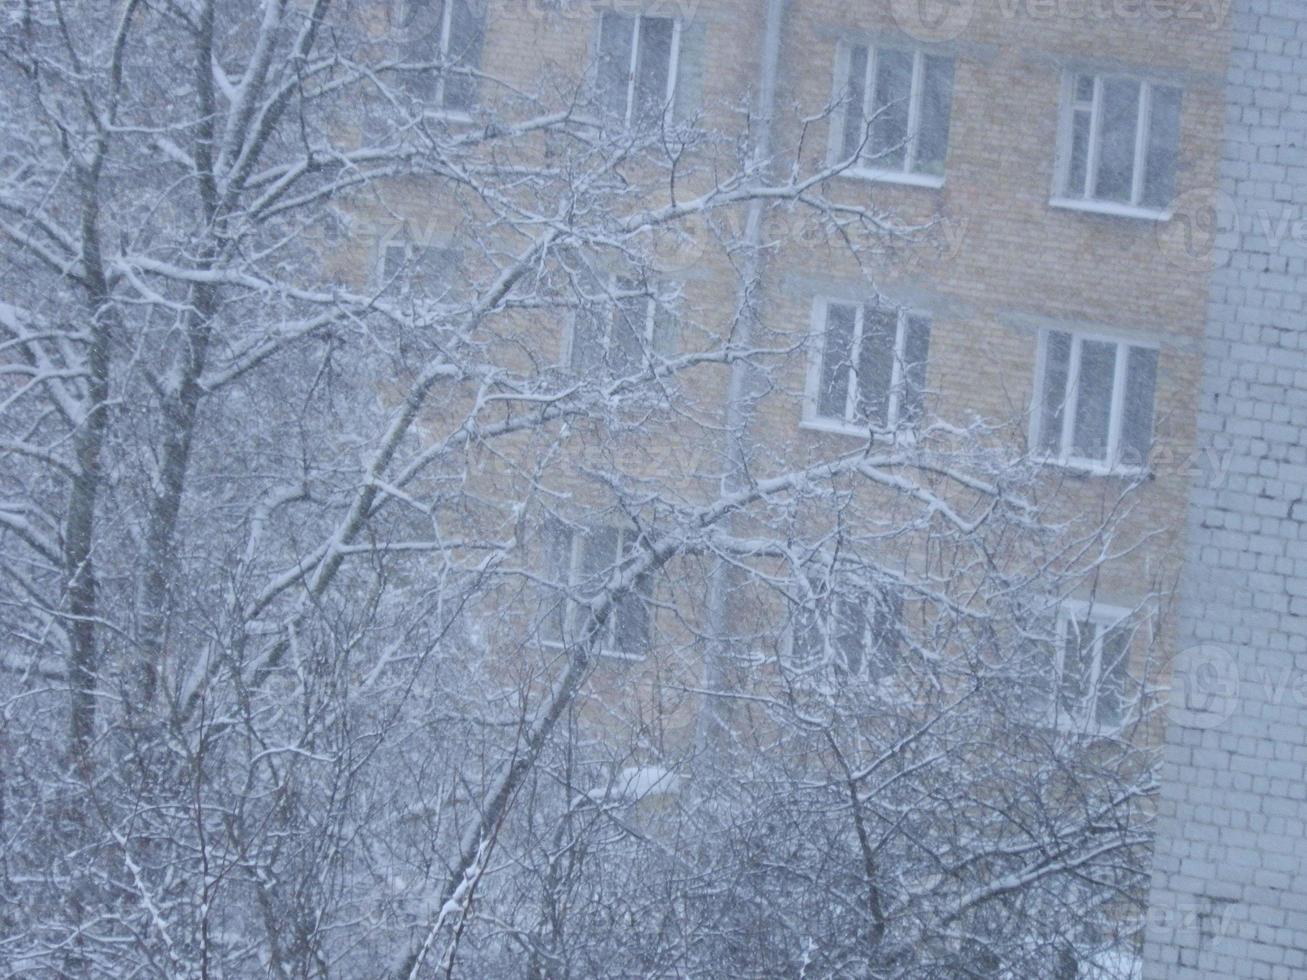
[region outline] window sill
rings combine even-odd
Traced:
[[[452,110],[437,106],[426,106],[422,112],[425,119],[456,125],[472,125],[475,121],[471,112],[464,110]]]
[[[780,664],[784,670],[804,679],[814,691],[827,695],[836,695],[855,687],[884,699],[892,699],[903,693],[899,677],[893,670],[881,676],[873,676],[860,670],[852,674],[830,661],[800,660],[796,661],[791,653],[786,652],[780,655]],[[756,656],[760,662],[770,659],[767,653],[757,652]]]
[[[601,649],[599,652],[599,656],[605,659],[631,664],[642,663],[647,659],[647,654],[628,653],[615,650]]]
[[[892,444],[903,446],[915,445],[915,435],[910,430],[894,429],[881,429],[865,425],[856,425],[826,418],[807,416],[800,420],[799,427],[804,430],[867,440],[888,441]]]
[[[1120,738],[1127,728],[1136,718],[1134,714],[1114,723],[1102,723],[1062,711],[1053,711],[1044,706],[1030,705],[1030,712],[1022,719],[1014,719],[1015,724],[1032,732],[1039,732],[1045,735],[1088,741]]]
[[[629,653],[616,650],[604,649],[599,649],[596,654],[603,659],[633,664],[645,662],[648,658],[648,654]],[[553,640],[540,640],[541,645],[551,650],[563,651],[569,648],[567,644]]]
[[[671,134],[677,132],[692,133],[704,132],[698,121],[679,118],[671,111],[665,112],[661,118],[633,119],[621,119],[600,115],[585,111],[579,111],[570,116],[570,120],[581,126],[600,130],[616,138],[654,132],[654,122],[660,123],[657,130]]]
[[[818,695],[831,698],[849,698],[852,691],[852,696],[881,705],[898,703],[903,699],[902,687],[894,677],[880,678],[870,678],[864,675],[859,675],[851,678],[847,676],[822,677],[816,678],[809,674],[810,691]]]
[[[1111,465],[1091,460],[1069,457],[1044,456],[1041,461],[1044,465],[1065,470],[1088,477],[1110,477],[1135,479],[1146,476],[1149,472],[1148,468],[1139,466]]]
[[[946,179],[940,175],[921,174],[903,171],[886,170],[875,168],[851,167],[842,172],[840,176],[858,180],[934,189],[943,188]]]
[[[801,429],[862,439],[872,438],[876,434],[870,426],[859,426],[834,420],[817,417],[803,417],[800,422]]]
[[[1168,221],[1172,216],[1172,211],[1105,201],[1059,197],[1055,196],[1049,200],[1050,207],[1116,217],[1120,217],[1159,222]]]
[[[1063,715],[1054,718],[1046,717],[1036,722],[1034,727],[1040,728],[1049,733],[1066,738],[1081,741],[1092,742],[1121,738],[1126,726],[1124,722],[1109,724],[1088,721]]]

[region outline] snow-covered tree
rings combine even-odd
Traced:
[[[898,407],[877,424],[876,391],[847,365],[820,380],[866,430],[860,442],[800,451],[773,437],[768,406],[797,403],[818,336],[766,317],[768,256],[790,239],[840,254],[864,268],[872,324],[877,259],[931,244],[933,223],[911,223],[830,189],[843,164],[810,167],[774,137],[767,90],[718,106],[609,63],[630,44],[660,45],[659,18],[600,17],[598,58],[507,80],[480,69],[486,26],[509,5],[232,0],[4,0],[0,68],[6,99],[0,164],[0,655],[0,963],[15,976],[986,976],[1075,975],[1091,955],[1127,946],[1141,886],[1150,773],[1139,675],[1161,607],[1155,597],[1117,622],[1063,606],[1141,542],[1120,531],[1133,489],[1117,487],[1090,515],[1023,450],[1020,420],[957,421],[914,388],[911,362],[880,395]]]

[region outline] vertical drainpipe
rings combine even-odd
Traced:
[[[755,135],[750,165],[755,177],[770,178],[773,170],[773,132],[783,24],[787,0],[766,0],[766,16],[762,43],[755,114]],[[747,486],[748,437],[752,419],[751,366],[742,359],[731,364],[726,397],[726,468],[720,483],[723,496],[737,491]],[[734,345],[747,348],[753,341],[755,323],[760,320],[758,305],[765,260],[761,249],[765,202],[757,199],[748,205],[744,237],[745,252],[738,296]],[[703,688],[706,692],[724,690],[727,679],[720,639],[730,629],[729,604],[731,566],[719,560],[712,576],[709,604],[709,632],[713,640],[705,649]],[[701,754],[714,752],[723,727],[720,713],[721,699],[705,695],[699,719],[696,743]],[[732,521],[724,525],[729,532]]]

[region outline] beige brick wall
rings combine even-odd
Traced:
[[[924,45],[956,59],[946,180],[941,188],[909,187],[840,176],[825,189],[840,200],[871,207],[904,224],[934,224],[930,230],[880,251],[868,240],[861,271],[846,249],[819,236],[799,211],[776,218],[763,268],[762,338],[791,342],[809,329],[813,299],[822,292],[883,291],[929,312],[933,318],[928,383],[940,416],[962,421],[972,414],[1013,421],[1012,442],[1025,439],[1040,328],[1091,328],[1160,345],[1156,417],[1158,446],[1151,478],[1135,497],[1123,531],[1146,543],[1101,576],[1099,597],[1126,606],[1173,586],[1180,554],[1183,506],[1191,476],[1207,261],[1180,248],[1184,223],[1213,198],[1219,153],[1228,24],[1180,15],[1190,7],[1116,5],[1095,16],[1075,16],[1076,4],[1025,0],[980,0],[956,36]],[[1068,70],[1130,71],[1183,87],[1176,217],[1167,222],[1087,213],[1050,205],[1062,78]],[[817,120],[830,97],[839,40],[911,42],[897,18],[905,4],[889,0],[852,4],[839,0],[789,0],[784,23],[776,121],[777,173],[784,173],[797,157],[802,173],[825,165],[827,124]],[[492,0],[483,69],[524,89],[552,85],[561,103],[580,81],[602,4],[559,0]],[[757,0],[669,0],[644,6],[624,0],[618,9],[687,16],[702,26],[706,45],[702,98],[707,128],[737,133],[757,84],[764,10]],[[787,360],[751,425],[777,468],[856,447],[856,441],[799,427],[805,360]],[[740,285],[731,266],[711,249],[691,249],[668,274],[684,284],[684,313],[703,334],[683,333],[686,344],[707,346],[732,323]],[[1051,468],[1047,488],[1051,516],[1092,518],[1114,507],[1123,481]],[[626,459],[642,458],[652,473],[687,459],[674,417],[628,441]],[[441,211],[422,190],[396,188],[394,198],[367,209],[358,226],[400,213],[457,226],[468,215]],[[684,398],[707,418],[720,411],[727,371],[709,367],[684,381]],[[578,438],[553,475],[566,483],[569,468],[614,451],[602,438]],[[544,357],[555,356],[567,325],[552,317],[547,323],[518,325]],[[714,153],[728,166],[734,147],[727,143],[703,151],[701,165]],[[1169,650],[1170,617],[1160,598],[1157,623]],[[687,472],[686,494],[710,493],[715,481],[695,482]],[[704,446],[699,432],[693,459],[710,461],[719,446]],[[713,170],[705,166],[688,186],[703,189]]]

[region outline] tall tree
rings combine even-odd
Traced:
[[[928,244],[929,230],[828,192],[843,165],[779,167],[752,111],[664,104],[638,85],[614,96],[603,67],[507,84],[478,69],[483,9],[270,0],[5,0],[0,74],[8,99],[0,164],[0,618],[5,632],[0,832],[0,961],[14,974],[45,976],[705,975],[996,975],[1111,946],[1138,890],[1149,757],[1121,720],[1140,717],[1137,693],[1123,681],[1109,715],[1050,724],[1063,692],[1049,689],[1060,600],[1136,545],[1117,533],[1129,490],[1088,519],[1067,518],[1054,487],[997,421],[960,426],[906,411],[899,432],[871,431],[854,451],[800,455],[769,442],[759,404],[793,391],[810,339],[761,320],[767,242],[798,236],[866,262],[893,244]],[[1132,620],[1091,648],[1140,651]],[[677,266],[694,265],[726,289],[702,289]]]

